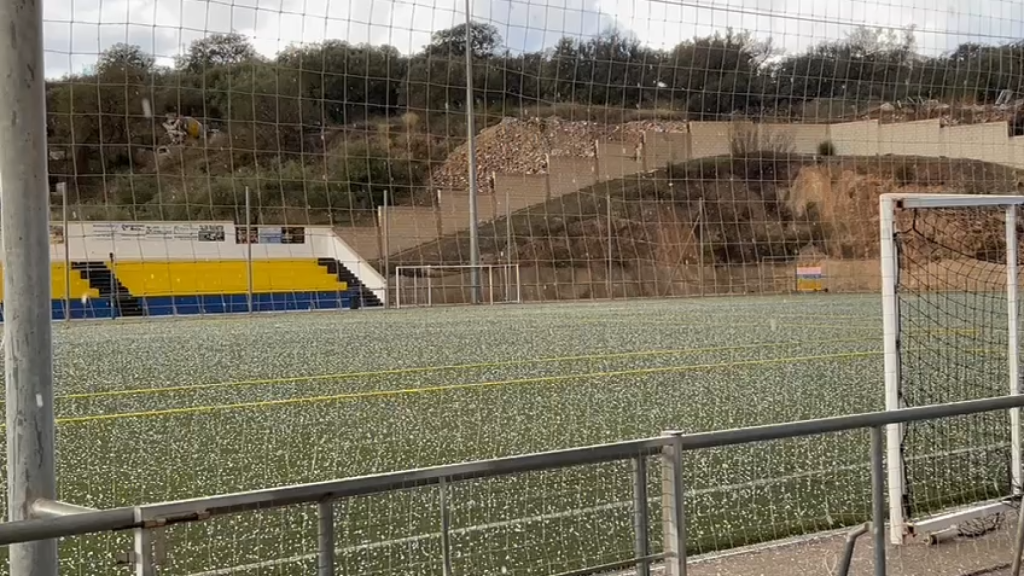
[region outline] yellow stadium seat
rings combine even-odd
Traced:
[[[82,277],[80,272],[76,270],[72,270],[70,276],[70,294],[66,294],[66,281],[65,274],[66,268],[63,263],[56,263],[51,265],[51,298],[54,300],[62,300],[66,298],[79,299],[85,296],[92,298],[99,296],[99,292],[90,286],[88,282]],[[0,301],[3,301],[3,269],[0,267]]]
[[[248,271],[246,262],[237,260],[203,261],[124,262],[108,263],[118,280],[136,297],[149,297],[199,295],[242,294],[248,292]],[[253,289],[255,293],[313,292],[346,291],[347,286],[314,260],[287,259],[283,260],[259,260],[252,263]]]

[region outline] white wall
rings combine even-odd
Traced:
[[[229,222],[70,222],[65,236],[66,244],[60,240],[61,222],[51,222],[51,258],[53,262],[76,261],[108,261],[112,253],[117,261],[168,261],[245,260],[248,256],[248,245],[236,242],[236,225]],[[328,227],[304,226],[305,242],[300,244],[252,243],[252,258],[256,260],[301,258],[330,258],[340,261],[384,302],[386,297],[386,280]],[[266,232],[276,227],[259,227]]]

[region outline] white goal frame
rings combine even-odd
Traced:
[[[898,303],[896,291],[899,265],[896,249],[896,212],[900,209],[976,208],[980,207],[1003,208],[1005,220],[1008,326],[1007,386],[1010,395],[1020,395],[1019,349],[1017,208],[1024,205],[1024,196],[1004,195],[909,194],[882,194],[880,199],[881,282],[884,331],[884,369],[886,410],[900,409],[900,332]],[[1013,491],[1002,500],[978,503],[939,515],[919,520],[904,517],[904,500],[906,493],[902,444],[904,425],[889,425],[886,431],[888,492],[892,543],[901,544],[914,537],[933,538],[966,521],[1012,510],[1012,499],[1020,489],[1022,473],[1020,421],[1020,409],[1014,408],[1009,413],[1009,440],[1011,448],[1011,472]]]
[[[433,289],[432,273],[449,271],[455,273],[462,271],[476,269],[481,271],[480,304],[517,304],[522,302],[520,268],[518,263],[501,263],[496,264],[462,265],[413,265],[399,266],[395,268],[395,308],[426,307],[433,307],[432,293]],[[407,287],[410,282],[412,284],[417,291],[422,282],[427,296],[426,302],[408,302],[403,305],[402,296],[403,285]],[[503,284],[498,287],[505,290],[505,298],[496,300],[494,279],[496,270],[504,271]],[[418,274],[404,280],[402,271],[419,271],[424,273],[421,279]]]

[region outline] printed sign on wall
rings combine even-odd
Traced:
[[[222,224],[163,224],[100,222],[90,224],[91,230],[87,230],[87,236],[94,238],[108,238],[118,240],[132,239],[139,240],[194,240],[202,242],[221,242],[225,240],[225,230]]]
[[[797,267],[797,292],[819,292],[824,290],[824,275],[821,267]]]
[[[241,244],[251,243],[254,244],[305,244],[305,229],[302,227],[284,227],[256,226],[250,227],[247,234],[244,226],[236,227],[236,243]]]

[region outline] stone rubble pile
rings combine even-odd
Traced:
[[[476,139],[478,180],[479,191],[485,193],[491,174],[500,173],[537,174],[547,171],[546,161],[550,157],[590,158],[594,156],[594,141],[620,142],[635,146],[641,142],[642,134],[647,131],[670,132],[686,132],[686,122],[637,121],[618,125],[609,125],[596,122],[563,120],[556,117],[525,119],[505,118],[502,122],[479,133]],[[445,162],[432,176],[432,187],[436,189],[468,190],[468,144],[463,144],[452,153]]]

